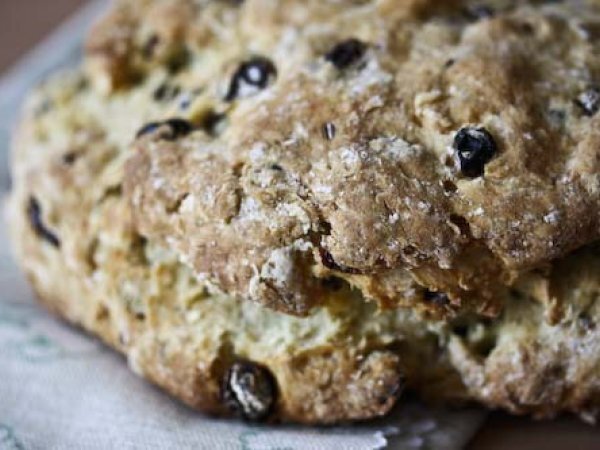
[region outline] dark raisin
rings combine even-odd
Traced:
[[[483,338],[483,339],[476,343],[473,349],[476,353],[478,355],[482,358],[486,358],[490,356],[490,355],[497,346],[496,337],[489,335]]]
[[[167,96],[168,86],[166,83],[162,83],[153,93],[153,96],[154,100],[159,101],[163,101],[166,96]]]
[[[578,318],[580,326],[586,331],[590,331],[594,329],[595,329],[595,324],[590,316],[585,312],[581,312],[583,313],[580,313]]]
[[[484,171],[484,166],[493,158],[497,151],[497,147],[493,137],[488,131],[483,128],[471,127],[465,127],[458,131],[455,136],[453,145],[460,167],[461,172],[467,177],[474,178],[483,175]]]
[[[179,51],[175,53],[171,56],[167,62],[167,69],[171,74],[175,74],[182,70],[186,66],[187,66],[190,61],[191,56],[189,51],[184,48]]]
[[[31,227],[37,235],[55,247],[60,248],[60,241],[54,232],[53,232],[47,228],[42,219],[42,211],[41,206],[35,197],[31,196],[29,199],[27,209],[27,213]]]
[[[260,421],[266,419],[269,415],[275,403],[277,394],[276,382],[274,377],[268,369],[258,364],[247,361],[238,361],[231,366],[225,375],[221,393],[224,404],[233,412],[250,421]]]
[[[154,132],[162,127],[165,127],[165,131],[160,134],[160,138],[166,140],[174,140],[187,135],[188,134],[193,131],[193,126],[189,121],[178,118],[174,118],[161,122],[152,122],[145,125],[137,132],[136,137],[137,139],[143,136]]]
[[[188,134],[192,132],[193,128],[192,124],[188,121],[183,119],[177,118],[166,120],[165,124],[169,126],[171,131],[171,135],[166,138],[169,139],[176,139],[180,137],[186,136]]]
[[[161,125],[159,122],[152,122],[145,124],[141,129],[140,128],[136,134],[136,138],[139,138],[147,134],[148,134],[152,133],[158,129]]]
[[[462,338],[466,338],[468,336],[469,332],[469,328],[467,325],[461,324],[457,324],[452,327],[452,333]]]
[[[582,109],[584,115],[588,116],[592,116],[596,114],[600,109],[600,88],[596,87],[591,87],[585,91],[580,94],[574,102]]]
[[[322,281],[321,282],[324,288],[333,291],[338,291],[342,289],[344,287],[345,281],[339,278],[335,277],[327,277],[329,278],[322,279]]]
[[[324,220],[320,220],[319,225],[319,229],[321,234],[325,236],[327,236],[331,235],[331,231],[332,227],[330,223]]]
[[[335,137],[336,133],[336,129],[335,124],[331,123],[332,122],[328,122],[323,125],[322,130],[324,138],[328,140],[333,140]]]
[[[153,92],[153,96],[154,100],[159,101],[173,100],[180,92],[180,88],[177,86],[170,85],[167,83],[163,83]]]
[[[494,11],[492,7],[485,5],[480,4],[476,5],[472,5],[466,8],[465,13],[469,19],[474,21],[479,20],[486,19],[494,16]]]
[[[338,264],[334,259],[330,252],[321,247],[319,250],[321,258],[322,264],[329,269],[349,274],[365,274],[362,270],[347,266]]]
[[[449,297],[444,293],[427,290],[422,294],[425,301],[432,304],[436,306],[447,306],[450,302]]]
[[[257,56],[241,64],[234,74],[230,83],[228,91],[225,97],[225,101],[232,101],[239,96],[244,88],[248,89],[253,93],[266,88],[271,81],[276,77],[277,71],[274,64],[268,59],[264,57]]]
[[[520,30],[525,34],[531,35],[532,34],[535,32],[535,28],[533,24],[526,22],[524,22],[520,24]]]
[[[455,214],[450,214],[449,218],[449,222],[455,226],[459,231],[461,235],[467,237],[471,235],[471,231],[469,222],[462,216]]]
[[[339,266],[335,261],[332,256],[331,253],[326,250],[322,248],[319,249],[322,262],[323,265],[328,268],[334,270],[338,270]]]
[[[442,185],[445,192],[449,194],[457,192],[458,188],[455,183],[451,180],[443,180]]]
[[[402,253],[406,256],[413,256],[417,254],[417,249],[413,246],[411,245],[407,245],[402,249]]]
[[[355,38],[351,38],[335,45],[325,56],[326,60],[334,65],[337,69],[342,70],[347,68],[360,60],[366,52],[367,45]]]
[[[62,156],[62,162],[66,165],[72,165],[76,160],[78,155],[74,152],[68,152]]]

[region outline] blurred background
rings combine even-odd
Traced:
[[[511,417],[501,413],[492,413],[484,426],[476,436],[468,448],[472,450],[485,449],[528,449],[563,450],[569,448],[575,450],[600,449],[600,426],[592,427],[568,417],[549,422],[536,422],[528,419]],[[56,28],[80,8],[89,4],[90,0],[0,0],[0,78],[10,73],[10,69],[26,55],[36,45],[48,38]],[[43,50],[31,58],[45,57]],[[6,152],[6,145],[0,144],[0,151]],[[5,160],[5,155],[1,155],[0,161]],[[0,134],[0,138],[5,141],[6,137]],[[14,77],[9,81],[15,83]]]
[[[0,0],[0,72],[5,70],[29,49],[33,45],[40,40],[63,20],[79,7],[85,4],[87,0]]]

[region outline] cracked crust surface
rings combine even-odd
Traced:
[[[569,410],[592,422],[598,414],[600,402],[600,254],[596,243],[598,228],[598,115],[586,116],[573,100],[598,74],[593,9],[528,1],[502,12],[503,2],[492,2],[497,14],[475,21],[458,2],[408,1],[284,2],[249,0],[245,2],[121,1],[89,36],[84,73],[62,74],[41,86],[28,101],[15,141],[13,156],[14,189],[10,202],[10,220],[18,257],[45,305],[126,355],[131,368],[195,408],[227,416],[222,394],[224,375],[237,360],[259,364],[273,374],[277,393],[271,419],[315,424],[362,420],[385,414],[396,402],[404,386],[435,402],[475,401],[516,413],[547,417]],[[467,179],[446,163],[455,130],[466,124],[484,125],[495,137],[500,151],[477,180]],[[278,71],[265,90],[240,89],[241,99],[223,102],[239,64],[254,55],[268,55]],[[340,72],[322,56],[348,36],[347,30],[369,45],[360,63]],[[135,140],[144,124],[182,116],[198,129],[178,137],[170,125],[156,126]]]
[[[226,26],[239,32],[218,37],[230,53],[217,60],[223,71],[206,81],[194,64],[173,82],[189,75],[203,93],[182,116],[199,125],[197,130],[176,140],[164,140],[161,131],[142,136],[134,145],[124,190],[131,200],[137,226],[144,235],[166,242],[203,278],[228,292],[292,314],[306,314],[320,297],[318,278],[335,273],[363,290],[365,295],[386,305],[424,303],[414,291],[446,292],[453,307],[494,315],[503,307],[498,303],[517,276],[600,238],[598,156],[600,115],[587,116],[574,100],[600,78],[599,42],[584,31],[585,25],[598,19],[598,8],[538,3],[495,5],[495,15],[475,20],[463,14],[464,6],[449,7],[448,2],[408,2],[394,14],[384,14],[386,2],[290,3],[289,11],[259,14],[269,2],[246,2]],[[471,179],[460,174],[452,153],[453,137],[462,127],[483,125],[495,139],[499,153],[486,165],[484,176]],[[269,55],[277,69],[276,79],[264,90],[226,102],[218,86],[229,83],[228,65],[237,65],[254,54]],[[367,48],[353,65],[340,69],[326,59],[331,48],[350,37],[359,39]],[[189,43],[187,49],[193,62],[211,58],[213,49]],[[210,113],[225,114],[218,131],[202,129],[203,117]],[[203,26],[204,11],[199,7],[186,24],[190,30]],[[322,131],[327,124],[336,128],[331,140]],[[385,284],[385,290],[370,287]]]

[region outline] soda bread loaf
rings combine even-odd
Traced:
[[[600,4],[596,1],[535,1],[335,0],[285,1],[265,0],[122,0],[89,32],[83,67],[56,75],[31,93],[15,136],[9,218],[19,259],[44,305],[126,355],[131,368],[193,407],[218,415],[236,414],[247,419],[319,423],[362,420],[386,414],[406,389],[432,401],[452,403],[476,402],[520,414],[550,417],[567,410],[593,422],[600,406],[600,214]]]

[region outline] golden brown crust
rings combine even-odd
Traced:
[[[252,10],[265,2],[246,2],[241,31],[253,33],[243,38],[261,42],[263,54],[272,55],[278,75],[263,92],[228,103],[219,96],[218,81],[209,81],[200,116],[190,118],[201,125],[206,111],[226,111],[226,125],[215,135],[202,130],[166,142],[161,131],[142,136],[135,145],[125,185],[140,231],[173,247],[201,278],[211,281],[225,291],[295,314],[305,314],[314,304],[317,283],[310,274],[342,276],[360,288],[370,285],[364,277],[385,278],[390,288],[382,298],[377,290],[365,289],[364,294],[386,304],[404,304],[403,283],[408,274],[424,289],[447,294],[453,306],[492,315],[502,308],[498,301],[519,275],[600,238],[598,179],[596,174],[598,139],[595,132],[600,116],[587,117],[574,102],[600,72],[596,43],[578,32],[579,20],[598,11],[577,11],[570,7],[521,5],[498,10],[494,16],[474,22],[460,17],[461,8],[448,11],[431,9],[426,17],[414,12],[400,18],[382,17],[376,4],[328,6],[333,28],[353,29],[366,46],[357,63],[341,70],[327,60],[329,50],[343,39],[320,22],[321,6],[303,5],[313,20],[296,25],[292,11],[289,17],[270,17],[274,24],[254,24]],[[480,177],[464,176],[452,163],[452,142],[460,129],[483,125],[491,134],[499,150]],[[293,31],[302,44],[280,56],[281,36]],[[324,139],[323,126],[333,124],[336,136]],[[287,279],[289,273],[299,274],[299,279]]]
[[[120,1],[89,38],[86,74],[63,74],[42,86],[28,101],[14,147],[10,221],[18,256],[43,302],[59,315],[96,335],[126,356],[132,368],[189,405],[217,415],[231,415],[223,400],[224,376],[238,360],[259,365],[274,376],[277,394],[270,419],[307,423],[330,423],[381,416],[391,409],[404,385],[432,401],[472,401],[545,418],[570,410],[591,421],[599,412],[600,301],[598,237],[598,115],[587,117],[573,99],[598,72],[597,54],[579,27],[592,21],[597,12],[531,2],[476,22],[451,2],[418,0],[396,4],[384,0],[285,2],[286,9],[269,0],[247,0],[241,8],[226,2]],[[457,127],[482,123],[493,133],[501,153],[485,166],[485,177],[471,181],[443,163]],[[239,64],[255,53],[271,56],[278,72],[264,91],[238,90],[239,101],[223,102]],[[349,30],[369,44],[364,66],[340,73],[322,58]],[[183,116],[199,128],[186,136],[186,126],[159,126],[135,139],[143,124]],[[150,57],[144,57],[144,46],[154,34],[161,36]],[[322,138],[324,122],[336,123],[334,139]],[[172,67],[184,53],[188,66]]]
[[[323,418],[327,418],[325,423],[332,423],[351,420],[363,420],[385,415],[392,407],[403,390],[405,381],[399,357],[392,352],[378,351],[364,357],[355,355],[353,351],[333,351],[329,350],[295,358],[285,362],[284,379],[286,384],[294,387],[281,400],[293,421],[323,422]],[[310,399],[315,406],[308,406],[303,399]]]
[[[58,251],[39,239],[28,224],[20,202],[11,204],[13,232],[18,238],[17,246],[20,255],[28,255],[22,261],[41,301],[53,312],[92,333],[126,356],[132,369],[190,406],[215,415],[231,415],[222,400],[224,374],[235,360],[250,358],[247,352],[238,350],[227,335],[203,335],[202,330],[207,324],[190,325],[186,319],[191,314],[210,314],[210,307],[195,313],[193,306],[182,309],[199,295],[204,297],[201,286],[196,286],[187,270],[168,257],[166,261],[154,261],[150,267],[143,261],[136,261],[138,249],[126,250],[126,246],[135,244],[135,235],[124,239],[122,233],[127,233],[126,202],[120,198],[93,212],[109,222],[119,215],[120,222],[113,222],[111,233],[114,237],[121,235],[118,248],[102,250],[108,260],[97,265],[95,275],[87,274],[83,261],[73,261],[75,267],[69,267]],[[366,419],[385,414],[395,403],[403,387],[403,372],[397,355],[383,351],[372,351],[361,345],[348,349],[338,346],[335,340],[297,353],[279,353],[273,348],[259,360],[276,376],[278,399],[270,417],[276,420],[304,423],[335,423],[340,421]],[[231,304],[211,320],[216,322],[232,320],[224,312],[239,314],[234,301],[228,300]],[[87,236],[79,230],[71,230],[77,233],[72,239],[65,236],[61,242],[62,247]],[[217,309],[225,300],[206,298],[203,302],[214,302]],[[276,322],[260,331],[265,333],[278,327]],[[173,290],[173,283],[182,285],[180,294]],[[235,324],[231,324],[227,333],[235,333]],[[129,295],[142,295],[138,302]],[[258,345],[249,340],[244,346]],[[305,386],[304,392],[297,386]],[[103,229],[107,223],[99,224]],[[246,326],[256,326],[250,322]]]
[[[216,415],[231,415],[222,400],[224,374],[235,361],[241,359],[263,364],[276,378],[278,395],[270,419],[308,423],[332,423],[344,420],[357,420],[382,415],[394,405],[401,390],[403,372],[398,356],[381,348],[395,339],[388,334],[379,336],[367,329],[363,332],[350,324],[359,317],[376,316],[376,311],[351,295],[347,287],[335,294],[338,303],[356,302],[356,316],[336,317],[341,304],[331,306],[306,319],[291,319],[218,294],[210,294],[169,251],[142,239],[132,226],[131,212],[118,187],[122,179],[125,150],[119,151],[108,142],[108,135],[85,105],[95,93],[81,89],[79,76],[63,75],[34,96],[21,124],[14,147],[15,186],[10,204],[11,226],[17,253],[42,302],[59,316],[99,337],[127,357],[132,369],[191,406]],[[38,116],[37,101],[42,99],[52,102],[53,112]],[[40,205],[40,214],[33,222],[28,205],[33,197]],[[51,242],[38,232],[40,223],[57,238]],[[81,125],[82,116],[88,121],[84,130],[70,134],[71,127]],[[308,386],[303,395],[298,395],[298,385]],[[336,383],[323,384],[327,377]],[[32,157],[37,147],[44,150]],[[82,139],[88,143],[82,147],[78,144]],[[297,370],[303,364],[307,370]]]

